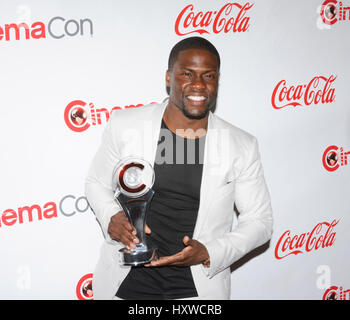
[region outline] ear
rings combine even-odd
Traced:
[[[170,76],[171,78],[170,73],[168,69],[166,72],[166,86],[169,87],[170,87]]]

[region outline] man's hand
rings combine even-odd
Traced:
[[[183,237],[183,242],[186,247],[181,251],[176,254],[169,256],[161,257],[157,260],[153,261],[149,264],[145,265],[146,267],[161,266],[169,265],[172,266],[189,266],[198,264],[202,263],[210,257],[206,248],[203,244],[196,240],[194,240],[187,236]]]
[[[123,211],[119,211],[118,213],[112,216],[108,228],[108,232],[111,238],[124,244],[128,249],[132,249],[136,248],[136,244],[139,243],[139,239],[136,236],[137,233],[135,227],[131,224]],[[145,233],[150,234],[151,232],[150,228],[145,224]]]

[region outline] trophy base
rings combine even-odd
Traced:
[[[155,248],[150,248],[146,249],[138,250],[138,248],[134,249],[131,249],[123,248],[119,250],[120,256],[120,262],[122,265],[129,266],[140,266],[149,263],[154,260],[158,259],[157,253],[157,249]]]

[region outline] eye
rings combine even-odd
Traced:
[[[179,70],[179,73],[178,73],[180,77],[185,78],[192,78],[192,72],[190,70],[186,70],[182,69],[184,70]]]
[[[212,73],[209,73],[205,75],[205,78],[209,80],[215,80],[216,79],[216,75]]]
[[[188,71],[184,71],[180,73],[182,74],[180,75],[187,77],[191,77],[191,73]]]

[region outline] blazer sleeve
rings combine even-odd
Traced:
[[[85,182],[85,192],[88,202],[100,225],[105,238],[108,242],[113,242],[107,231],[111,217],[122,209],[119,204],[114,198],[114,194],[112,180],[113,171],[120,158],[117,145],[113,136],[113,126],[116,126],[115,119],[112,115],[104,130],[101,143],[89,169]]]
[[[247,153],[244,167],[235,182],[235,203],[239,213],[237,224],[235,228],[230,232],[225,234],[221,237],[210,241],[204,244],[208,251],[210,258],[210,268],[202,267],[207,276],[211,278],[228,267],[234,262],[255,248],[265,243],[271,238],[272,230],[272,211],[270,197],[265,181],[259,153],[257,140],[253,136],[253,142]]]

